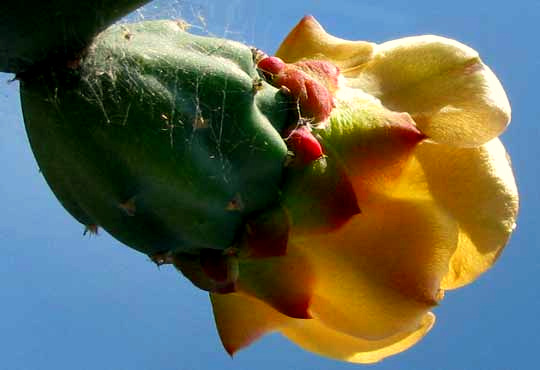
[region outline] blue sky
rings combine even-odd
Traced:
[[[3,259],[0,269],[0,370],[41,369],[237,369],[351,369],[358,366],[324,359],[303,351],[277,335],[271,335],[230,359],[222,349],[215,329],[207,295],[195,288],[171,268],[158,269],[145,257],[123,246],[103,232],[97,237],[82,236],[83,228],[63,210],[40,175],[27,141],[19,105],[17,83],[7,83],[12,76],[0,73],[0,164],[1,182],[0,243]],[[441,306],[435,309],[438,320],[430,334],[413,349],[370,367],[374,369],[501,370],[533,368],[537,360],[540,302],[537,275],[540,271],[540,250],[538,246],[540,199],[538,190],[540,149],[538,92],[540,61],[536,26],[540,20],[540,1],[491,2],[457,1],[447,2],[421,1],[253,1],[244,0],[220,1],[168,1],[153,3],[131,19],[158,17],[185,18],[209,33],[245,41],[271,53],[290,29],[305,14],[314,14],[329,32],[342,37],[380,42],[408,35],[437,34],[457,39],[475,48],[500,78],[512,103],[513,122],[502,138],[512,158],[521,196],[521,208],[517,230],[503,255],[494,268],[472,285],[448,293]]]

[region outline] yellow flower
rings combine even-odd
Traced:
[[[314,233],[295,222],[297,196],[285,197],[284,207],[292,218],[286,255],[260,259],[240,259],[236,292],[228,294],[211,293],[216,324],[224,346],[231,354],[268,332],[277,331],[307,350],[336,359],[359,363],[371,363],[410,348],[429,331],[436,319],[430,311],[442,298],[444,291],[468,284],[489,268],[499,256],[515,226],[518,204],[517,190],[507,154],[497,137],[510,121],[510,107],[504,91],[496,77],[472,49],[455,41],[435,36],[410,37],[380,44],[340,39],[327,34],[314,18],[306,17],[289,33],[276,55],[287,63],[309,60],[327,60],[338,66],[343,77],[335,97],[335,107],[325,128],[313,132],[321,141],[327,155],[315,164],[325,171],[344,172],[360,210],[340,226]]]

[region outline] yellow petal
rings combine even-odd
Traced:
[[[421,131],[435,141],[457,146],[477,146],[497,137],[505,128],[510,120],[510,105],[501,84],[491,70],[483,64],[476,52],[470,48],[453,40],[435,36],[416,36],[390,41],[377,46],[370,60],[348,71],[343,71],[348,78],[349,86],[359,88],[380,99],[387,108],[396,111],[405,111],[412,115]]]
[[[499,140],[495,139],[478,148],[456,148],[430,143],[424,143],[416,148],[416,156],[423,169],[428,187],[434,199],[458,222],[460,231],[458,247],[450,262],[450,270],[444,279],[442,285],[444,289],[456,288],[469,283],[493,264],[501,252],[514,228],[518,210],[518,193],[511,167],[505,149]]]
[[[223,295],[210,293],[217,329],[225,349],[231,355],[244,348],[265,334],[274,331],[279,331],[296,344],[309,351],[325,356],[340,360],[358,363],[369,363],[376,362],[388,356],[404,351],[420,340],[431,328],[435,320],[434,314],[428,313],[423,316],[417,326],[411,330],[399,333],[383,339],[374,341],[357,338],[336,331],[313,319],[303,320],[286,317],[257,299],[237,293]]]
[[[224,348],[231,355],[250,344],[269,331],[275,330],[283,325],[288,319],[264,303],[253,298],[236,293],[228,294],[221,294],[211,293],[210,295],[217,329]]]
[[[375,203],[359,204],[363,211],[337,232],[303,238],[292,235],[291,248],[300,248],[313,263],[316,279],[313,297],[310,308],[312,316],[335,330],[360,338],[379,340],[400,332],[415,330],[428,310],[441,299],[440,281],[447,274],[449,261],[457,243],[457,229],[453,220],[432,201],[412,201],[385,199],[381,197]]]
[[[369,59],[375,44],[361,41],[350,41],[342,39],[329,35],[317,21],[311,16],[305,16],[294,28],[285,39],[276,53],[276,56],[289,63],[295,62],[300,60],[309,59],[329,60],[341,69],[346,69],[357,65],[363,63]]]
[[[384,358],[401,352],[409,348],[415,344],[430,330],[434,323],[436,317],[432,314],[428,313],[421,320],[419,326],[412,330],[394,335],[380,340],[372,341],[357,338],[335,331],[316,320],[295,320],[280,330],[288,338],[304,349],[331,358],[356,363],[372,363],[380,361]]]

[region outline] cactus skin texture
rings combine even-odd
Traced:
[[[185,254],[189,256],[212,255],[211,250],[222,251],[237,244],[246,222],[277,203],[287,157],[287,147],[280,134],[294,116],[294,109],[289,96],[259,77],[253,50],[242,44],[226,40],[191,35],[183,30],[183,24],[172,21],[152,21],[135,24],[113,26],[100,34],[77,65],[51,75],[28,76],[21,80],[21,95],[24,117],[32,148],[44,177],[63,206],[91,232],[99,225],[125,244],[152,257],[158,263],[170,262],[170,255]]]

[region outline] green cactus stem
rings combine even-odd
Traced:
[[[126,244],[150,256],[157,256],[169,253],[198,255],[204,250],[227,250],[239,240],[246,221],[278,202],[288,148],[280,135],[296,112],[288,96],[259,78],[252,49],[242,44],[226,40],[192,35],[184,31],[182,23],[171,21],[153,21],[134,24],[113,26],[97,36],[76,68],[64,70],[64,74],[30,76],[21,80],[21,95],[24,118],[31,145],[43,175],[62,204],[83,225],[98,225]]]

